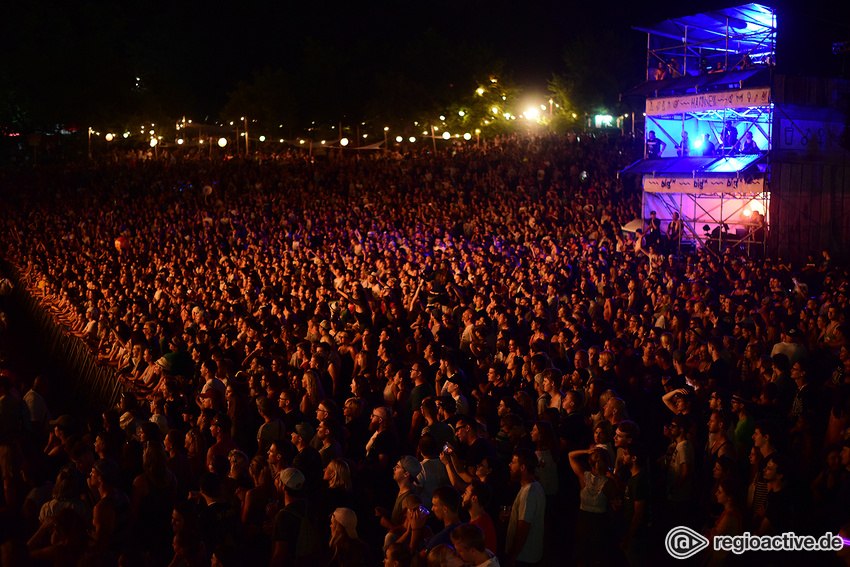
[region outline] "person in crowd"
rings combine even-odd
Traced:
[[[310,443],[315,435],[315,431],[310,423],[305,421],[297,425],[291,435],[291,443],[297,452],[292,459],[292,467],[304,474],[305,479],[303,490],[311,501],[315,502],[320,488],[319,480],[323,466],[321,455]]]
[[[435,490],[432,496],[432,506],[431,511],[440,528],[424,545],[420,553],[421,557],[426,557],[430,551],[440,545],[451,545],[451,533],[460,523],[459,513],[461,509],[462,496],[454,487],[444,486]],[[416,535],[420,533],[419,529],[426,518],[424,515],[417,515],[414,525],[414,536],[411,540],[411,548],[416,549],[418,545]]]
[[[656,137],[655,131],[651,130],[647,134],[645,155],[647,159],[659,158],[666,148],[666,143]]]
[[[275,515],[272,533],[273,551],[270,565],[274,567],[288,565],[312,565],[317,559],[320,552],[320,545],[314,512],[310,501],[299,496],[305,485],[305,477],[298,469],[290,467],[280,473],[276,482],[278,492],[283,501],[284,507]]]
[[[722,141],[724,154],[729,154],[734,152],[738,142],[738,130],[734,125],[732,120],[727,120],[721,135],[721,139]]]
[[[646,222],[645,230],[644,234],[647,247],[656,246],[659,244],[661,234],[660,230],[661,226],[660,219],[657,218],[657,214],[654,210],[650,212],[650,217]]]
[[[625,528],[624,535],[620,546],[631,566],[643,565],[646,560],[650,519],[650,503],[651,485],[648,471],[644,468],[647,462],[647,452],[639,443],[633,443],[623,448],[622,462],[624,467],[628,468],[629,478],[622,496],[622,508],[623,524]]]
[[[446,466],[440,458],[440,448],[436,439],[432,434],[426,433],[419,439],[418,449],[422,459],[421,461],[422,471],[417,478],[415,484],[419,487],[423,504],[427,508],[431,508],[431,497],[434,490],[439,487],[451,484]]]
[[[746,154],[755,154],[759,153],[759,148],[754,140],[752,131],[748,130],[739,144],[739,153]]]
[[[451,533],[451,537],[452,543],[461,559],[467,564],[479,567],[498,567],[499,563],[494,553],[486,547],[485,533],[480,527],[472,523],[458,525]]]
[[[690,141],[688,136],[688,132],[683,130],[681,136],[680,142],[676,146],[677,155],[680,157],[690,157]]]
[[[576,545],[579,562],[585,564],[592,562],[595,555],[605,550],[604,541],[605,534],[611,530],[611,512],[616,493],[615,482],[607,476],[612,462],[609,451],[601,448],[574,451],[569,454],[570,465],[578,478],[581,489],[580,496],[580,508],[579,529],[576,534]],[[605,554],[599,556],[603,562],[608,561]],[[587,456],[587,464],[584,463],[584,456]]]
[[[327,418],[320,421],[314,439],[318,441],[318,450],[324,467],[333,459],[343,457],[343,450],[341,445],[337,439],[343,429],[334,418]]]
[[[62,508],[51,521],[43,523],[39,530],[27,542],[27,555],[32,561],[51,563],[55,565],[72,565],[82,558],[87,547],[86,523],[83,517],[71,508]]]
[[[778,535],[795,530],[797,521],[797,506],[790,486],[791,476],[791,462],[789,458],[783,455],[774,455],[767,463],[764,468],[763,474],[769,488],[763,510],[754,517],[754,525],[759,535]]]
[[[419,461],[414,457],[407,455],[401,458],[393,469],[393,479],[398,486],[398,491],[392,511],[379,507],[375,507],[375,514],[379,519],[381,526],[389,532],[399,532],[406,517],[405,501],[409,495],[418,493],[418,489],[414,484],[422,473],[422,467]]]
[[[669,430],[673,452],[667,464],[667,484],[668,524],[673,525],[680,525],[685,522],[688,516],[688,508],[691,504],[694,494],[694,488],[695,466],[693,445],[688,437],[688,432],[691,427],[691,419],[686,415],[680,414],[673,417],[669,425]]]
[[[411,567],[413,560],[413,554],[409,546],[398,543],[394,543],[385,550],[385,558],[383,563],[384,567]]]
[[[109,460],[102,459],[97,461],[91,469],[90,478],[92,487],[97,491],[99,499],[92,512],[92,549],[101,552],[108,552],[117,556],[126,543],[130,524],[130,502],[127,496],[120,489],[123,482],[120,470],[117,464]]]
[[[450,461],[452,470],[466,482],[470,480],[475,466],[488,456],[495,455],[495,449],[480,433],[480,427],[477,421],[468,416],[460,415],[456,421],[455,429],[462,451],[450,451]]]
[[[560,447],[552,424],[546,421],[538,421],[531,428],[531,439],[535,446],[535,453],[538,459],[538,465],[534,476],[544,489],[547,498],[553,497],[558,493],[559,485],[559,479],[556,455]]]
[[[779,429],[773,421],[762,420],[755,423],[755,429],[753,435],[753,449],[756,453],[758,465],[757,474],[753,480],[753,495],[750,512],[755,518],[762,515],[769,487],[769,483],[764,473],[766,467],[773,458],[778,455],[774,442],[778,435]]]
[[[716,148],[710,133],[705,133],[704,137],[701,150],[702,156],[707,157],[712,157],[716,155]]]
[[[744,527],[743,518],[743,508],[741,500],[741,488],[732,477],[719,482],[715,491],[716,502],[723,507],[723,511],[706,535],[710,543],[709,547],[705,550],[706,566],[716,566],[725,565],[730,552],[725,550],[714,550],[713,540],[718,536],[740,536],[743,532]]]
[[[334,510],[331,516],[331,534],[328,546],[332,555],[327,565],[338,567],[363,567],[368,564],[369,552],[368,545],[359,538],[356,530],[357,524],[357,517],[354,511],[349,508],[340,507]]]
[[[207,451],[207,467],[210,467],[213,461],[216,456],[222,456],[227,457],[231,451],[240,449],[231,436],[231,427],[232,423],[230,417],[226,414],[221,413],[215,416],[212,420],[210,426],[210,431],[213,437],[214,442]]]
[[[462,507],[466,510],[470,517],[470,524],[475,525],[481,529],[484,536],[484,541],[486,548],[494,553],[498,550],[498,546],[495,523],[486,510],[489,506],[492,498],[492,489],[485,483],[479,480],[475,480],[469,484],[463,494]]]
[[[505,546],[505,564],[509,567],[520,563],[533,565],[541,561],[543,554],[543,537],[546,499],[542,486],[533,478],[537,463],[536,455],[530,449],[517,449],[513,454],[510,466],[511,480],[520,482],[520,489],[509,512]]]

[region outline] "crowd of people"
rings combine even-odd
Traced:
[[[296,152],[217,162],[199,156],[65,165],[53,172],[3,174],[22,185],[7,207],[0,238],[10,276],[102,365],[113,367],[122,392],[118,407],[80,408],[52,417],[48,383],[72,378],[16,373],[8,352],[0,382],[0,465],[4,489],[0,517],[0,565],[340,566],[591,565],[645,565],[666,557],[663,537],[672,526],[688,526],[712,538],[721,535],[839,532],[850,518],[850,357],[848,341],[848,272],[828,257],[799,271],[778,260],[754,260],[730,250],[667,257],[620,227],[640,216],[639,197],[615,175],[644,151],[633,138],[584,133],[570,136],[507,137],[479,145],[456,144],[448,150],[311,156]],[[696,558],[703,564],[726,565],[736,557],[710,548]],[[810,555],[809,561],[839,561],[834,552]],[[773,555],[772,565],[795,556]]]

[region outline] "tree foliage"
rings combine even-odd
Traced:
[[[609,31],[584,31],[575,37],[564,51],[565,72],[554,77],[550,84],[550,91],[564,101],[564,112],[575,112],[580,115],[605,110],[612,111],[619,107],[619,95],[625,90],[641,81],[645,72],[645,66],[643,62],[643,50],[629,36],[625,36]]]
[[[293,93],[295,89],[294,81],[283,71],[279,69],[266,69],[255,74],[253,81],[249,84],[241,81],[228,96],[228,101],[222,111],[222,117],[226,120],[236,120],[246,116],[263,125],[266,129],[284,127],[282,131],[287,132],[291,130],[298,114],[296,101]]]

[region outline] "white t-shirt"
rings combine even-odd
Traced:
[[[517,556],[517,561],[529,563],[536,563],[542,560],[543,554],[544,520],[546,499],[543,488],[538,482],[534,481],[520,488],[512,507],[506,538],[506,549],[511,549],[512,543],[517,530],[519,521],[524,521],[530,523],[530,529],[524,546]]]
[[[216,377],[214,377],[206,382],[202,388],[201,393],[206,393],[210,388],[214,388],[218,390],[223,394],[226,392],[226,385],[221,380]]]
[[[38,392],[31,389],[24,395],[23,400],[29,409],[30,419],[34,426],[44,429],[51,419],[51,415],[44,399]]]
[[[498,559],[493,553],[488,550],[490,557],[486,561],[475,566],[476,567],[500,567]]]
[[[677,443],[676,448],[671,458],[671,462],[668,471],[668,499],[675,501],[685,501],[690,499],[692,490],[692,483],[694,472],[694,454],[693,447],[690,441],[686,439]],[[682,468],[685,463],[690,464],[691,472],[690,476],[682,485],[675,487]]]

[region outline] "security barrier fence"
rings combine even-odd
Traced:
[[[7,297],[7,304],[19,314],[31,328],[31,332],[41,344],[37,345],[47,360],[43,361],[52,371],[70,381],[69,387],[62,389],[69,392],[72,399],[67,401],[89,407],[110,407],[116,404],[122,389],[113,367],[97,365],[97,360],[85,343],[78,337],[65,333],[66,327],[56,323],[50,313],[42,307],[38,300],[32,296],[23,284],[17,270],[5,261],[2,268],[14,285],[11,295]]]

